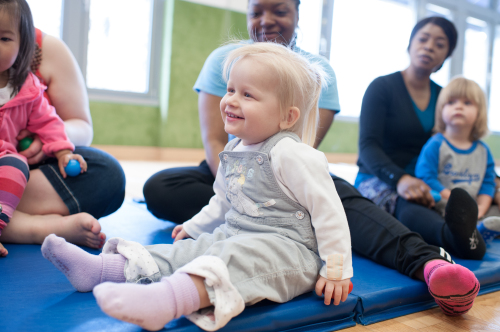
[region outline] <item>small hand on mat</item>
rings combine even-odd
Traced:
[[[334,301],[334,305],[339,305],[341,300],[343,303],[347,298],[350,291],[350,279],[338,280],[329,280],[319,275],[316,285],[315,289],[318,296],[324,295],[324,303],[330,306],[332,297]]]

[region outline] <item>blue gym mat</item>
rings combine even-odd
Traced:
[[[40,245],[5,245],[10,255],[0,260],[0,275],[2,279],[0,291],[0,331],[60,331],[83,332],[106,331],[141,331],[142,329],[135,325],[119,321],[104,314],[97,305],[92,293],[80,293],[75,290],[63,275],[48,261],[41,256]],[[323,299],[310,292],[284,304],[278,304],[268,301],[264,301],[248,308],[241,314],[233,319],[221,331],[313,331],[322,332],[337,330],[355,325],[354,316],[358,297],[350,295],[347,301],[339,306],[324,306]],[[100,220],[103,230],[109,238],[118,237],[139,242],[143,244],[172,243],[171,234],[174,224],[158,220],[147,211],[144,205],[134,203],[127,200],[117,212]],[[183,317],[167,324],[164,330],[169,331],[184,332],[203,331]],[[86,249],[89,253],[98,254],[99,250]]]
[[[423,310],[436,306],[423,282],[411,279],[397,272],[354,254],[353,258],[354,272],[354,289],[347,301],[339,306],[325,306],[321,298],[312,293],[302,295],[285,304],[278,304],[267,301],[246,308],[244,312],[232,320],[220,331],[333,331],[352,326],[357,322],[365,325]],[[2,280],[0,291],[0,331],[70,331],[75,332],[106,331],[140,331],[140,327],[113,319],[102,312],[97,305],[92,293],[77,293],[61,272],[41,256],[40,245],[5,245],[9,251],[8,257],[0,259],[0,273]],[[158,220],[149,213],[143,205],[127,200],[116,213],[100,220],[104,232],[110,237],[120,237],[145,244],[172,243],[170,235],[175,224]],[[500,240],[496,240],[489,248],[484,261],[455,260],[473,271],[481,283],[480,295],[500,289]],[[165,331],[202,331],[184,317],[166,324]],[[90,253],[99,254],[97,250],[85,249]]]

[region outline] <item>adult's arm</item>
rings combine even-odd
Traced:
[[[41,75],[47,84],[48,88],[47,92],[52,103],[55,108],[57,113],[65,123],[65,129],[68,137],[73,144],[77,146],[88,146],[92,143],[93,134],[92,123],[86,86],[80,69],[74,57],[68,47],[59,39],[49,35],[44,35],[42,45],[43,55],[43,59],[39,69]]]
[[[360,119],[359,155],[362,163],[373,174],[393,188],[397,189],[398,194],[408,200],[414,201],[422,205],[432,207],[434,203],[429,186],[422,181],[408,174],[400,167],[393,162],[383,149],[383,142],[384,132],[388,115],[388,111],[391,106],[389,101],[392,92],[382,78],[378,78],[371,83],[367,89],[363,98]]]
[[[381,77],[371,83],[367,89],[363,97],[360,117],[360,127],[359,150],[360,158],[364,166],[368,168],[372,174],[394,188],[396,188],[398,182],[406,172],[400,167],[393,162],[383,149],[383,140],[388,111],[391,106],[389,101],[391,92]]]
[[[202,91],[200,91],[198,95],[198,101],[199,117],[202,139],[205,151],[207,162],[214,177],[216,176],[218,167],[220,161],[218,155],[224,148],[228,141],[228,135],[224,129],[224,123],[221,116],[220,105],[222,98]]]

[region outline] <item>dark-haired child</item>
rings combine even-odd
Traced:
[[[61,174],[66,177],[64,168],[71,159],[75,159],[79,161],[83,173],[87,170],[87,165],[82,156],[72,153],[75,147],[68,139],[66,135],[63,121],[58,117],[54,109],[43,95],[45,88],[31,72],[30,65],[33,57],[35,33],[31,12],[25,0],[2,0],[0,4],[0,232],[8,223],[21,199],[29,177],[29,169],[26,158],[18,153],[17,147],[18,143],[16,137],[23,128],[39,136],[43,144],[43,152],[50,157],[56,157]],[[8,254],[7,250],[0,243],[0,257]]]

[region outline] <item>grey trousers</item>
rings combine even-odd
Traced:
[[[301,244],[279,234],[255,234],[247,233],[227,236],[226,225],[221,225],[211,234],[202,234],[197,240],[187,239],[171,244],[154,245],[145,247],[153,257],[160,270],[161,276],[169,276],[183,266],[200,256],[217,256],[224,262],[228,270],[231,282],[238,291],[247,305],[253,304],[265,299],[281,303],[286,302],[297,296],[310,291],[314,289],[316,281],[322,262],[318,255]],[[214,292],[207,288],[209,295]]]

